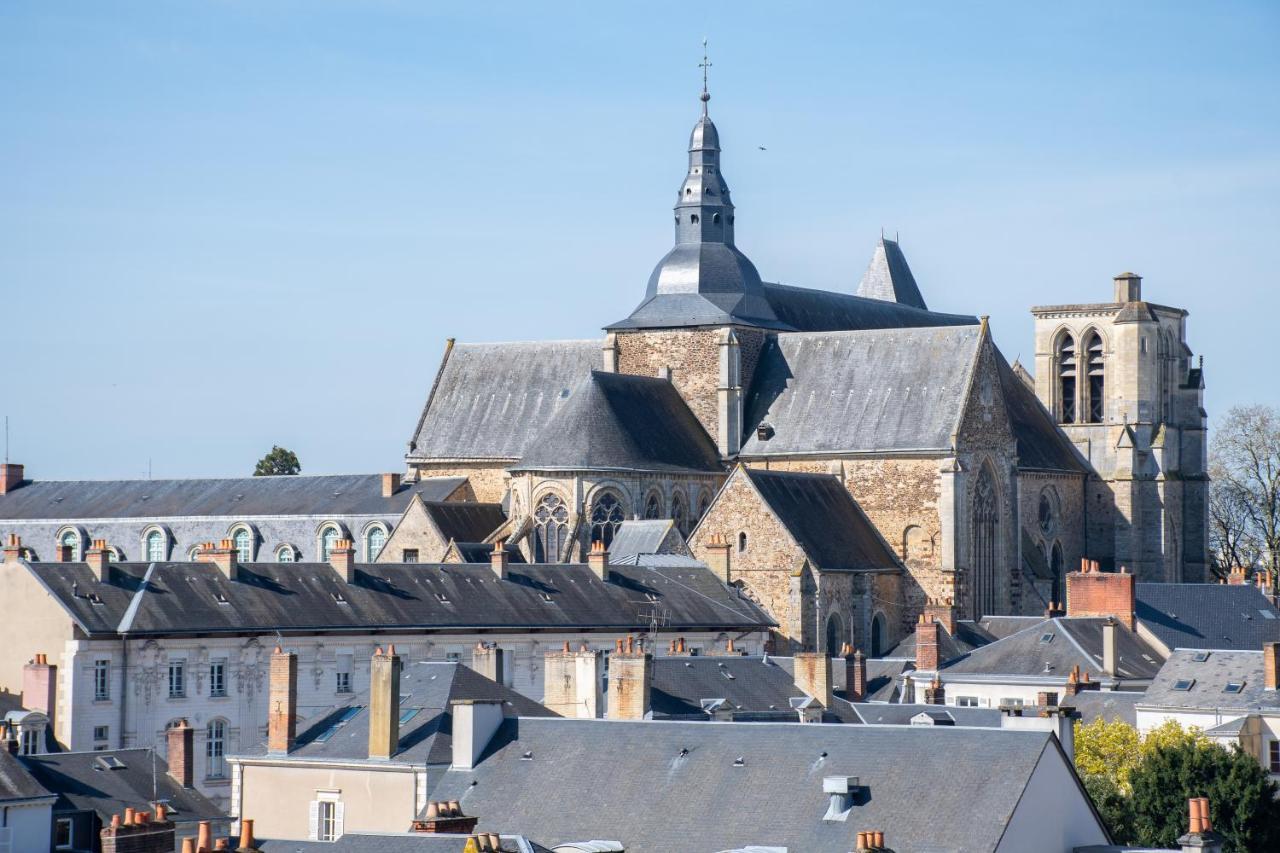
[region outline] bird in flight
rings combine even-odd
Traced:
[[[766,151],[768,149],[764,146],[758,146],[758,149],[762,151]]]

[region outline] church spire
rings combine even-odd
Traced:
[[[681,186],[675,211],[676,243],[723,243],[733,246],[733,228],[734,210],[727,185],[720,171],[720,149],[718,132],[708,113],[709,92],[707,86],[707,72],[711,64],[706,54],[706,41],[704,40],[704,57],[699,67],[703,70],[702,114],[695,125],[690,138],[688,174]]]

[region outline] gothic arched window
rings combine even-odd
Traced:
[[[886,641],[885,620],[883,614],[877,612],[872,621],[871,632],[871,657],[878,657],[886,651]]]
[[[671,517],[677,529],[681,532],[682,536],[687,536],[689,532],[689,515],[685,497],[682,492],[676,491],[672,497]]]
[[[1069,335],[1065,335],[1060,343],[1058,352],[1059,401],[1060,422],[1069,424],[1076,422],[1077,365],[1075,340]]]
[[[644,513],[644,519],[660,519],[662,516],[661,500],[658,492],[654,491],[647,496]]]
[[[1104,393],[1104,383],[1103,344],[1100,336],[1095,330],[1086,341],[1087,392],[1088,396],[1086,417],[1087,423],[1103,423],[1105,398]]]
[[[974,490],[971,523],[972,535],[971,539],[972,551],[971,593],[972,615],[975,620],[996,610],[996,572],[998,545],[998,498],[994,479],[989,468],[985,466],[981,470]]]
[[[1062,582],[1061,578],[1064,559],[1062,549],[1060,543],[1054,543],[1049,560],[1049,564],[1052,576],[1052,599],[1061,606],[1063,599],[1061,586]]]
[[[569,513],[563,501],[557,494],[547,494],[539,500],[534,511],[535,535],[535,563],[557,563],[563,561],[567,536]]]
[[[602,542],[605,548],[609,547],[618,528],[624,519],[624,515],[620,501],[613,493],[605,492],[596,499],[592,507],[590,537],[592,542]]]
[[[699,521],[704,517],[710,506],[712,498],[710,493],[707,489],[702,489],[699,495],[696,514],[695,521]]]
[[[826,624],[824,653],[831,658],[839,655],[845,640],[843,621],[838,613],[833,612],[829,614]]]

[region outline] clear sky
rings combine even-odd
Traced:
[[[640,301],[650,269],[672,243],[671,215],[699,102],[701,38],[711,39],[711,104],[737,209],[737,242],[768,280],[846,291],[855,289],[882,226],[900,239],[931,308],[986,315],[1009,358],[1032,355],[1030,305],[1109,300],[1115,272],[1141,272],[1147,299],[1190,309],[1189,343],[1205,360],[1211,417],[1240,402],[1280,403],[1274,366],[1280,251],[1280,2],[1263,2],[531,4],[221,0],[217,2],[7,2],[0,4],[0,412],[11,416],[12,454],[35,479],[128,477],[153,476],[244,475],[274,442],[296,450],[307,473],[397,470],[448,336],[470,341],[593,337]]]

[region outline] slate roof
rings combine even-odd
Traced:
[[[674,532],[676,539],[682,540],[671,519],[637,519],[623,521],[616,532],[609,546],[610,560],[615,561],[643,555],[652,555],[667,552],[672,546],[668,540]],[[687,550],[678,552],[687,555]]]
[[[455,501],[453,502],[423,502],[424,509],[446,541],[451,539],[461,542],[482,542],[507,521],[501,504]]]
[[[862,278],[857,291],[859,296],[899,303],[927,310],[926,305],[904,255],[896,241],[888,240],[881,236],[867,269]]]
[[[347,832],[334,842],[261,839],[255,841],[257,849],[265,853],[464,853],[468,836],[455,834],[441,835],[418,833],[359,833]],[[550,853],[546,848],[532,843],[521,837],[500,835],[502,851],[516,853]]]
[[[0,802],[35,799],[54,796],[51,792],[42,786],[17,758],[9,753],[7,749],[0,747]]]
[[[1019,469],[1047,470],[1086,473],[1090,470],[1067,436],[1058,426],[1031,389],[1014,372],[997,348],[996,358],[1000,381],[1012,431],[1017,443],[1018,463]]]
[[[1059,617],[1046,620],[977,649],[942,667],[943,680],[961,681],[974,676],[1014,676],[1028,678],[1065,679],[1073,666],[1078,665],[1095,681],[1101,681],[1104,618],[1074,618]],[[1117,626],[1117,676],[1121,681],[1142,682],[1153,678],[1160,667],[1160,654],[1136,634],[1121,626]]]
[[[24,756],[22,761],[38,782],[58,796],[53,808],[55,812],[72,811],[94,811],[104,823],[109,823],[112,815],[123,813],[126,807],[147,811],[156,799],[167,800],[176,810],[172,819],[177,823],[225,819],[225,814],[199,791],[181,786],[166,774],[166,760],[149,748],[85,752],[70,752]],[[102,769],[102,760],[109,757],[117,759],[124,766],[117,769]]]
[[[591,470],[719,473],[723,471],[716,446],[670,381],[659,378],[593,371],[571,393],[567,401],[526,446],[518,464],[511,470]]]
[[[601,365],[601,340],[576,341],[456,344],[446,353],[412,439],[407,459],[440,459],[515,461],[523,455],[527,443],[538,434],[569,396],[571,391],[592,369]]]
[[[1280,641],[1280,611],[1253,585],[1212,584],[1136,583],[1135,614],[1142,625],[1170,650],[1181,648],[1209,649],[1260,650],[1265,642]]]
[[[794,330],[802,332],[966,325],[977,325],[977,316],[956,315],[924,310],[913,306],[848,294],[765,282],[764,293],[778,320]]]
[[[978,326],[779,335],[763,349],[745,404],[746,441],[740,454],[744,457],[801,453],[922,450],[947,451],[962,409],[980,335]],[[772,435],[764,440],[757,435],[757,426],[763,422],[772,427]]]
[[[1118,691],[1084,690],[1071,697],[1059,695],[1059,705],[1074,708],[1079,714],[1082,723],[1087,724],[1101,718],[1111,721],[1119,720],[1136,727],[1136,706],[1144,701],[1144,693],[1139,691]]]
[[[334,516],[402,513],[415,493],[427,501],[443,501],[464,483],[465,477],[426,478],[417,483],[405,483],[391,498],[383,498],[381,474],[356,475],[309,475],[211,479],[84,481],[31,481],[0,497],[0,519],[43,520],[75,520],[101,518],[144,518],[277,515]]]
[[[102,585],[85,563],[30,563],[27,567],[89,635],[127,630],[132,637],[147,634],[302,631],[384,628],[465,631],[492,628],[527,630],[542,628],[642,630],[649,624],[643,615],[658,601],[675,629],[754,630],[774,623],[766,614],[704,567],[613,566],[609,581],[602,581],[584,564],[513,565],[506,580],[498,580],[487,564],[359,564],[354,584],[348,584],[326,563],[242,563],[237,580],[231,581],[212,563],[112,564],[110,582]]]
[[[771,471],[743,467],[739,470],[747,477],[766,503],[814,564],[824,570],[879,570],[899,567],[898,560],[838,478],[834,475]]]
[[[1042,755],[1066,763],[1050,733],[957,727],[851,726],[774,723],[760,724],[544,719],[507,720],[474,771],[447,771],[429,795],[433,799],[459,799],[464,810],[485,822],[499,820],[514,830],[547,843],[572,838],[615,838],[631,853],[710,853],[737,846],[774,845],[808,853],[848,853],[857,831],[883,828],[895,850],[994,850]],[[824,776],[857,776],[870,795],[860,797],[846,821],[822,821],[830,800],[822,790]],[[981,784],[920,784],[920,780],[981,780]],[[768,801],[785,807],[762,806],[761,791],[769,792]]]
[[[448,765],[452,759],[452,729],[451,702],[457,700],[498,700],[504,702],[504,711],[512,716],[540,717],[557,715],[542,705],[457,663],[417,661],[403,663],[400,680],[401,716],[399,749],[389,762],[429,765]],[[305,760],[328,761],[368,760],[369,732],[369,690],[353,695],[350,700],[313,718],[299,734],[290,757]],[[260,744],[245,757],[267,756],[265,744]],[[355,716],[347,716],[353,708]]]
[[[950,634],[943,627],[939,636],[939,659],[943,662],[954,660],[996,640],[996,637],[971,620],[957,620],[955,635]],[[914,631],[905,636],[885,657],[889,658],[910,660],[914,661],[916,653],[916,637]]]
[[[655,658],[651,701],[654,717],[707,719],[701,704],[703,699],[726,699],[735,713],[775,716],[781,721],[793,721],[798,718],[789,700],[806,696],[795,684],[791,658],[777,659],[766,656],[717,655],[713,656],[676,656]],[[829,722],[855,723],[859,721],[850,704],[840,698],[824,717]]]
[[[1146,708],[1216,711],[1235,715],[1253,712],[1280,713],[1280,691],[1265,689],[1262,651],[1208,651],[1205,661],[1197,661],[1196,657],[1204,655],[1203,651],[1184,649],[1173,652],[1149,687],[1139,705]],[[1225,692],[1226,685],[1233,682],[1244,686],[1240,692]],[[1180,681],[1192,682],[1188,690],[1174,689]]]
[[[478,563],[491,564],[491,557],[494,550],[494,544],[482,542],[455,542],[454,546],[458,551],[459,555],[464,563]],[[508,555],[508,563],[523,563],[527,562],[518,547],[512,544],[507,544],[504,548]]]
[[[867,672],[867,687],[864,703],[897,702],[900,691],[898,677],[910,666],[906,661],[869,658],[866,660]],[[847,691],[837,691],[837,695],[847,695]]]
[[[911,725],[911,719],[922,712],[943,711],[950,715],[953,725],[972,727],[1001,728],[1001,711],[997,708],[976,708],[919,704],[856,703],[852,706],[863,723],[871,725]]]

